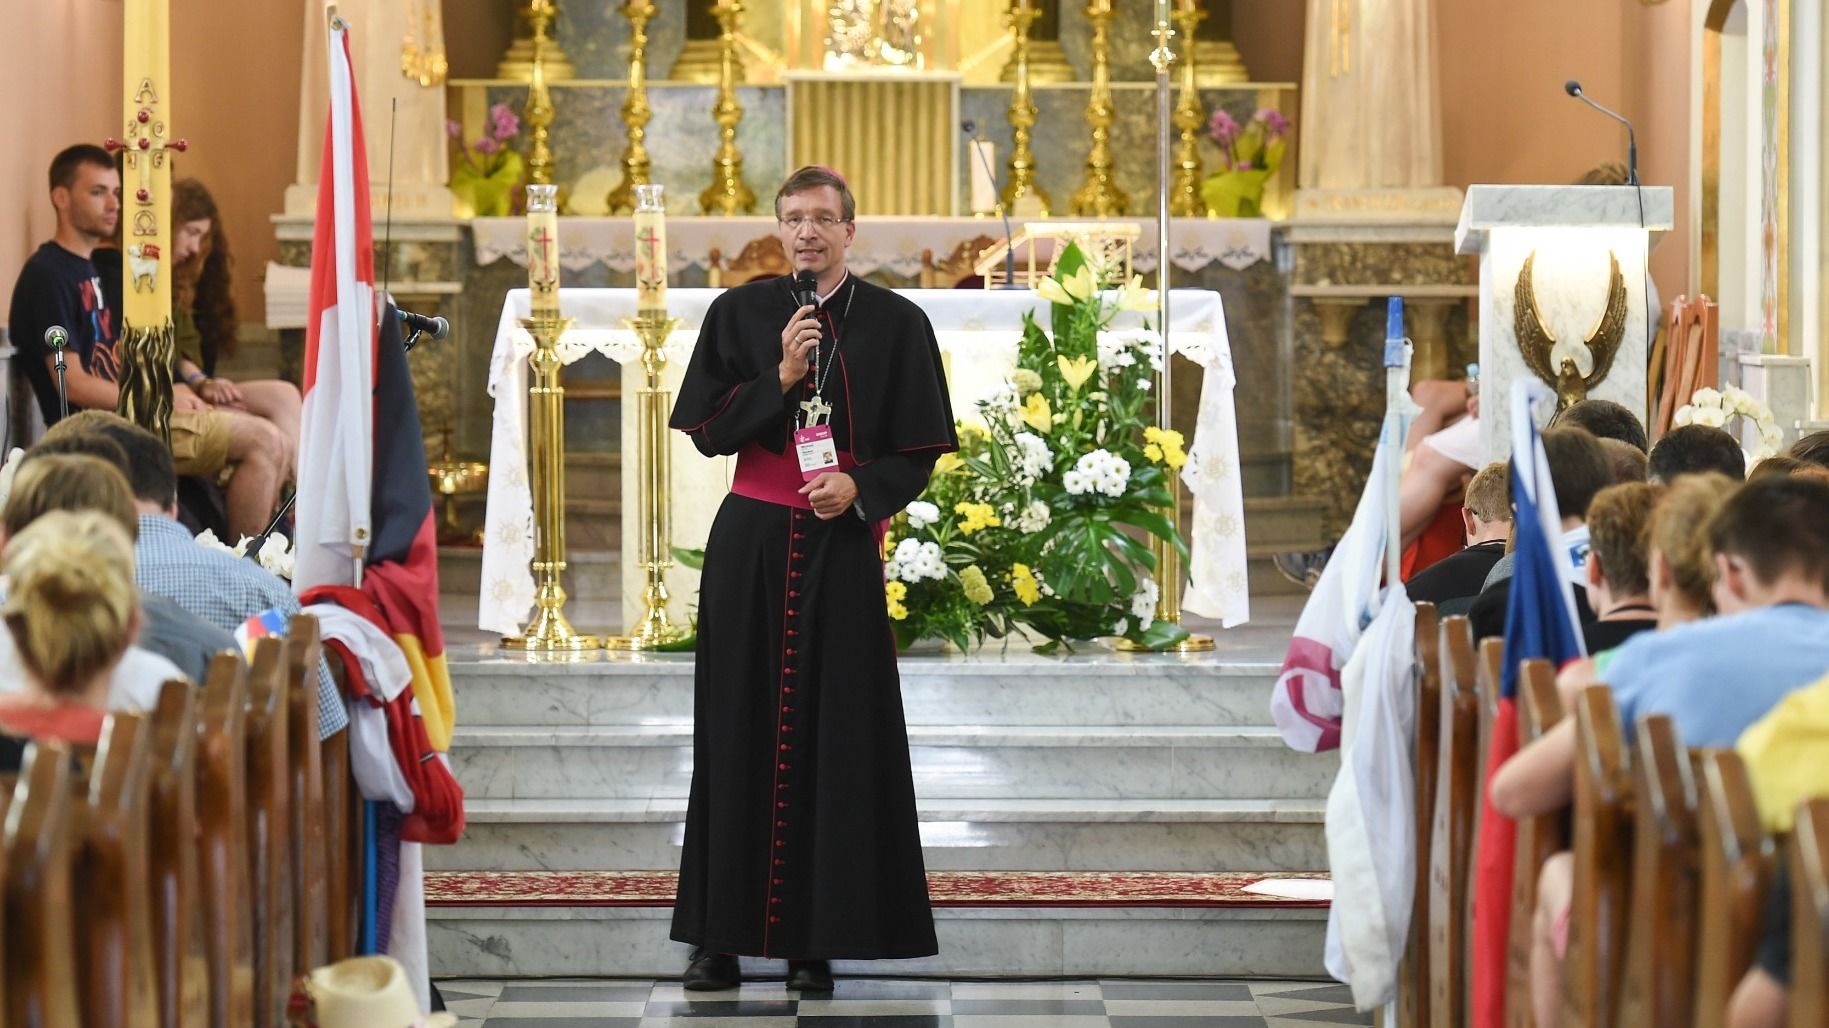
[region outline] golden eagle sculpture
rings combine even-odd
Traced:
[[[1558,341],[1545,326],[1534,292],[1533,269],[1536,254],[1534,250],[1524,262],[1515,287],[1514,328],[1521,354],[1530,370],[1556,391],[1559,411],[1586,398],[1588,392],[1606,378],[1624,338],[1628,313],[1628,296],[1617,255],[1609,250],[1610,272],[1606,304],[1597,322],[1584,339],[1592,360],[1591,371],[1584,376],[1572,358],[1565,355],[1556,366],[1552,366],[1553,353]]]

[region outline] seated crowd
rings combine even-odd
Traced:
[[[1829,794],[1829,597],[1829,431],[1804,437],[1786,454],[1748,465],[1738,440],[1718,427],[1686,426],[1667,432],[1646,452],[1646,433],[1623,407],[1587,400],[1563,412],[1541,436],[1562,521],[1561,541],[1574,570],[1573,590],[1587,657],[1562,667],[1555,682],[1563,716],[1495,769],[1485,788],[1493,809],[1510,819],[1566,818],[1579,789],[1578,703],[1592,686],[1609,689],[1627,740],[1636,739],[1640,717],[1666,715],[1684,745],[1702,750],[1739,748],[1767,831],[1785,834],[1801,801]],[[1503,463],[1475,473],[1464,489],[1465,549],[1414,575],[1408,584],[1410,599],[1432,603],[1442,616],[1466,612],[1474,640],[1505,635],[1511,517]],[[1565,1024],[1571,912],[1579,879],[1570,850],[1544,860],[1535,879],[1536,915],[1529,919],[1528,995],[1506,994],[1507,1009],[1529,1006],[1520,1023]],[[1755,960],[1728,1004],[1725,1023],[1697,1014],[1701,1023],[1778,1027],[1787,1023],[1791,898],[1781,886],[1768,899],[1768,922]],[[1511,961],[1526,959],[1513,933]]]

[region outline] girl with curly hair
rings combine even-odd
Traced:
[[[279,379],[234,382],[214,374],[218,360],[235,353],[238,321],[231,288],[232,259],[217,207],[209,191],[196,179],[182,179],[173,184],[174,312],[178,356],[172,373],[214,408],[244,412],[271,422],[288,444],[281,475],[291,478],[299,433],[301,397],[297,386]]]

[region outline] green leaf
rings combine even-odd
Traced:
[[[1190,633],[1181,626],[1157,619],[1151,624],[1150,628],[1140,633],[1134,631],[1127,636],[1133,641],[1154,651],[1160,652],[1187,639]]]
[[[703,548],[692,549],[680,547],[673,547],[671,551],[676,561],[682,566],[693,569],[702,570],[704,561],[705,552]]]
[[[678,653],[683,652],[692,652],[696,651],[697,638],[696,633],[689,633],[681,638],[672,642],[662,644],[654,648],[658,652]]]
[[[1061,253],[1056,263],[1056,279],[1064,280],[1074,274],[1087,263],[1083,250],[1074,242],[1070,242]]]

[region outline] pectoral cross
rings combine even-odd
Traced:
[[[824,424],[832,412],[833,408],[824,402],[820,395],[816,394],[811,400],[801,402],[799,406],[805,418],[805,422],[808,427]]]

